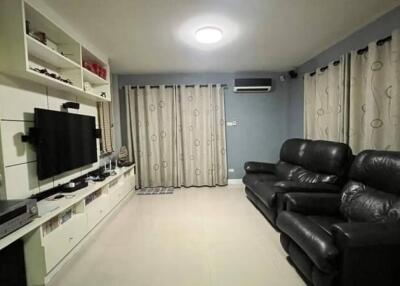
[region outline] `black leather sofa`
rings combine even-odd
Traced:
[[[285,194],[283,200],[287,210],[280,213],[277,219],[277,225],[281,231],[281,242],[283,247],[289,255],[289,259],[306,279],[315,286],[383,285],[388,286],[400,285],[400,272],[399,268],[400,254],[400,152],[376,151],[363,151],[355,159],[348,174],[349,180],[340,194],[326,193],[295,193]]]
[[[275,164],[255,162],[245,162],[245,170],[246,174],[243,179],[245,186],[245,190],[248,198],[262,213],[271,223],[275,228],[277,215],[283,208],[282,199],[284,194],[290,192],[320,192],[339,193],[343,184],[346,180],[346,174],[353,158],[352,152],[349,146],[345,144],[326,141],[315,141],[300,139],[290,139],[285,141],[281,148],[279,162]]]

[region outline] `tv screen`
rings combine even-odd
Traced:
[[[36,139],[37,149],[37,171],[39,180],[45,179],[69,170],[93,163],[97,161],[97,151],[95,131],[96,130],[95,117],[48,110],[35,108],[35,114],[34,118],[37,135]]]

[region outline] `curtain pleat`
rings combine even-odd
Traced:
[[[304,78],[304,134],[306,138],[330,140],[348,143],[352,147],[354,154],[366,149],[391,150],[400,151],[400,34],[400,30],[395,30],[392,35],[391,40],[370,43],[365,51],[353,51],[348,55],[341,57],[340,64],[336,66],[331,63],[325,71],[317,70],[315,77],[307,73]]]
[[[342,56],[338,64],[332,63],[324,70],[318,69],[314,75],[306,74],[304,78],[304,101],[305,105],[304,120],[304,133],[306,138],[311,139],[328,140],[342,142],[347,142],[348,138],[348,126],[347,122],[349,86],[348,85],[348,56]]]
[[[126,92],[128,137],[128,150],[134,155],[137,166],[138,183],[140,187],[169,186],[204,186],[227,185],[226,147],[224,105],[224,92],[222,86],[204,86],[196,85],[191,87],[182,85],[175,88],[163,86],[155,87],[146,86],[145,88],[133,87],[125,87]]]
[[[362,150],[367,149],[394,150],[400,151],[400,91],[399,87],[400,81],[400,31],[398,30],[392,34],[392,40],[379,45],[375,42],[369,44],[367,52],[360,54],[355,51],[351,52],[351,76],[350,99],[350,145],[356,153]]]
[[[99,102],[97,105],[99,120],[99,127],[101,130],[101,135],[100,148],[102,153],[105,154],[114,152],[113,151],[112,134],[112,117],[111,104],[108,102]]]

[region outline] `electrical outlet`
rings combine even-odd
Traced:
[[[235,171],[236,170],[231,168],[229,169],[228,170],[229,173],[234,173]]]
[[[228,128],[229,127],[237,126],[238,122],[236,121],[228,121],[227,124]]]

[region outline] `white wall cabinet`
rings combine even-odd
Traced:
[[[110,84],[110,71],[108,61],[104,61],[66,33],[63,29],[53,22],[40,12],[23,0],[1,0],[0,5],[0,70],[4,73],[27,79],[56,89],[65,91],[93,101],[111,101]],[[107,75],[104,79],[83,66],[84,60],[94,62],[106,70]],[[28,34],[28,27],[30,31],[43,32],[52,44],[45,44]],[[35,69],[45,70],[72,82],[68,83],[47,75]]]

